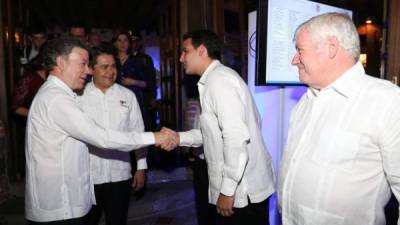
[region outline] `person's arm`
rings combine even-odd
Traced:
[[[131,169],[136,172],[133,173],[132,186],[134,191],[138,191],[143,188],[145,181],[145,171],[147,168],[147,163],[146,159],[148,150],[146,148],[142,148],[135,151],[134,153],[136,157],[137,162],[136,167]],[[131,108],[129,117],[129,121],[125,121],[129,124],[128,126],[128,130],[133,131],[144,132],[144,123],[142,117],[140,108],[134,93],[130,91],[130,102]]]
[[[233,214],[233,207],[235,191],[240,180],[242,179],[248,159],[247,145],[250,140],[249,132],[246,123],[246,116],[245,114],[246,106],[241,92],[240,85],[237,80],[225,77],[215,81],[211,84],[210,89],[212,97],[211,102],[213,108],[218,117],[218,124],[222,132],[224,161],[222,181],[220,191],[220,195],[217,201],[217,209],[218,213],[224,216],[229,216]]]
[[[179,146],[192,147],[199,147],[203,145],[203,140],[202,136],[201,131],[200,129],[193,129],[191,130],[182,132],[178,132],[179,136]]]
[[[137,59],[133,58],[132,57],[128,64],[131,68],[129,71],[130,74],[128,74],[124,77],[123,77],[121,81],[123,85],[130,86],[134,86],[142,88],[146,88],[148,85],[145,75],[145,68],[143,63]]]
[[[224,165],[224,174],[220,192],[228,196],[232,196],[236,189],[238,183],[242,178],[248,159],[247,145],[250,140],[249,132],[246,123],[246,117],[245,113],[246,107],[243,98],[240,93],[239,84],[235,84],[236,80],[226,79],[221,79],[219,86],[216,82],[211,88],[213,99],[213,106],[218,118],[218,123],[222,133],[223,143]]]
[[[75,101],[63,95],[62,97],[54,99],[48,113],[49,123],[53,123],[56,127],[58,131],[77,139],[100,148],[111,149],[116,149],[122,151],[128,151],[154,144],[160,144],[168,141],[168,137],[162,133],[140,132],[133,131],[131,132],[123,132],[107,129],[102,127],[97,124],[87,115],[80,109]]]
[[[136,86],[142,88],[143,88],[147,87],[147,83],[145,81],[131,78],[129,77],[125,77],[121,78],[121,83],[126,86]]]
[[[17,107],[15,111],[16,114],[24,117],[27,117],[29,113],[29,109],[23,106],[19,107]]]
[[[13,97],[12,100],[12,105],[11,107],[14,113],[21,116],[26,117],[28,116],[29,110],[25,105],[27,101],[27,99],[29,95],[29,77],[25,75],[18,83],[14,91]]]

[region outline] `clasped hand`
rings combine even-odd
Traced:
[[[173,130],[172,130],[168,128],[164,127],[159,131],[161,132],[156,132],[154,133],[155,137],[156,144],[154,144],[158,147],[160,147],[163,149],[167,151],[171,151],[172,150],[178,146],[180,142],[179,134]]]

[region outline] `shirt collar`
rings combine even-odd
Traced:
[[[354,92],[359,88],[361,84],[360,81],[361,75],[365,75],[365,72],[363,67],[361,63],[357,62],[356,64],[351,67],[338,78],[331,84],[328,86],[320,90],[312,89],[314,88],[309,88],[307,91],[307,95],[309,98],[318,96],[320,92],[328,89],[332,89],[343,96],[347,98],[351,97]]]
[[[202,74],[200,79],[198,83],[201,84],[205,84],[207,81],[207,77],[210,72],[211,71],[216,67],[222,64],[220,62],[219,60],[213,60],[212,62],[207,68],[203,74]]]
[[[54,75],[50,74],[47,79],[47,81],[52,83],[63,89],[69,95],[75,98],[76,98],[77,94],[67,85],[60,79]]]
[[[358,62],[354,65],[335,81],[331,85],[334,90],[346,97],[351,97],[352,95],[358,88],[361,85],[360,80],[365,73],[364,69],[361,63],[359,62]]]
[[[96,87],[93,81],[92,81],[88,83],[85,88],[85,91],[89,93],[96,92],[98,92],[102,94],[112,93],[115,88],[116,84],[115,83],[110,87],[107,89],[106,93],[103,93],[100,89]]]

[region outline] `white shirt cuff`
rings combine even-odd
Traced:
[[[234,181],[234,180],[224,177],[222,181],[222,183],[220,193],[221,193],[227,196],[233,196],[237,187],[237,182]]]
[[[138,160],[137,161],[137,170],[142,170],[147,169],[147,163],[146,158],[142,158]]]
[[[183,146],[191,147],[189,146],[191,146],[193,141],[192,134],[189,132],[178,132],[179,134],[180,140],[180,144],[178,145]]]
[[[151,145],[155,144],[155,137],[153,132],[144,132],[143,134],[142,132],[142,136],[143,144],[146,145]]]

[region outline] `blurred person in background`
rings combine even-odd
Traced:
[[[131,39],[132,55],[136,58],[141,61],[144,66],[144,79],[146,79],[147,86],[143,89],[144,109],[145,107],[146,116],[144,119],[146,130],[152,130],[156,129],[157,125],[156,123],[157,117],[156,99],[157,95],[156,72],[153,61],[152,57],[145,53],[144,48],[142,41],[142,37],[140,33],[133,31]]]
[[[69,27],[68,32],[69,36],[79,39],[83,44],[88,45],[88,36],[89,30],[85,24],[83,22],[79,21],[74,21],[76,22],[71,23]]]
[[[37,24],[32,26],[28,29],[28,41],[29,41],[20,54],[19,63],[21,64],[20,67],[20,75],[23,75],[24,71],[24,67],[33,59],[37,56],[46,42],[47,42],[48,38],[47,28],[45,26]]]
[[[143,120],[146,121],[147,117],[147,111],[145,106],[144,91],[149,85],[149,83],[145,76],[145,66],[139,58],[135,57],[131,54],[131,35],[126,31],[118,31],[113,38],[113,42],[115,51],[117,70],[117,77],[116,82],[127,88],[132,91],[135,95],[139,105]],[[131,160],[132,168],[137,168],[136,161],[136,155],[131,153]],[[136,193],[137,197],[141,197],[144,193],[142,188],[142,191]],[[147,127],[145,125],[145,130],[148,131]]]
[[[44,68],[43,63],[43,58],[41,53],[34,58],[27,64],[25,66],[24,74],[16,85],[12,99],[12,104],[11,109],[14,115],[16,126],[17,145],[15,154],[16,156],[16,176],[17,180],[23,178],[25,174],[25,133],[27,117],[29,112],[29,109],[36,94],[39,89],[46,80],[48,75],[48,71]]]
[[[100,47],[102,43],[102,40],[100,35],[96,32],[93,31],[89,34],[88,39],[89,47],[91,48],[96,47]]]

